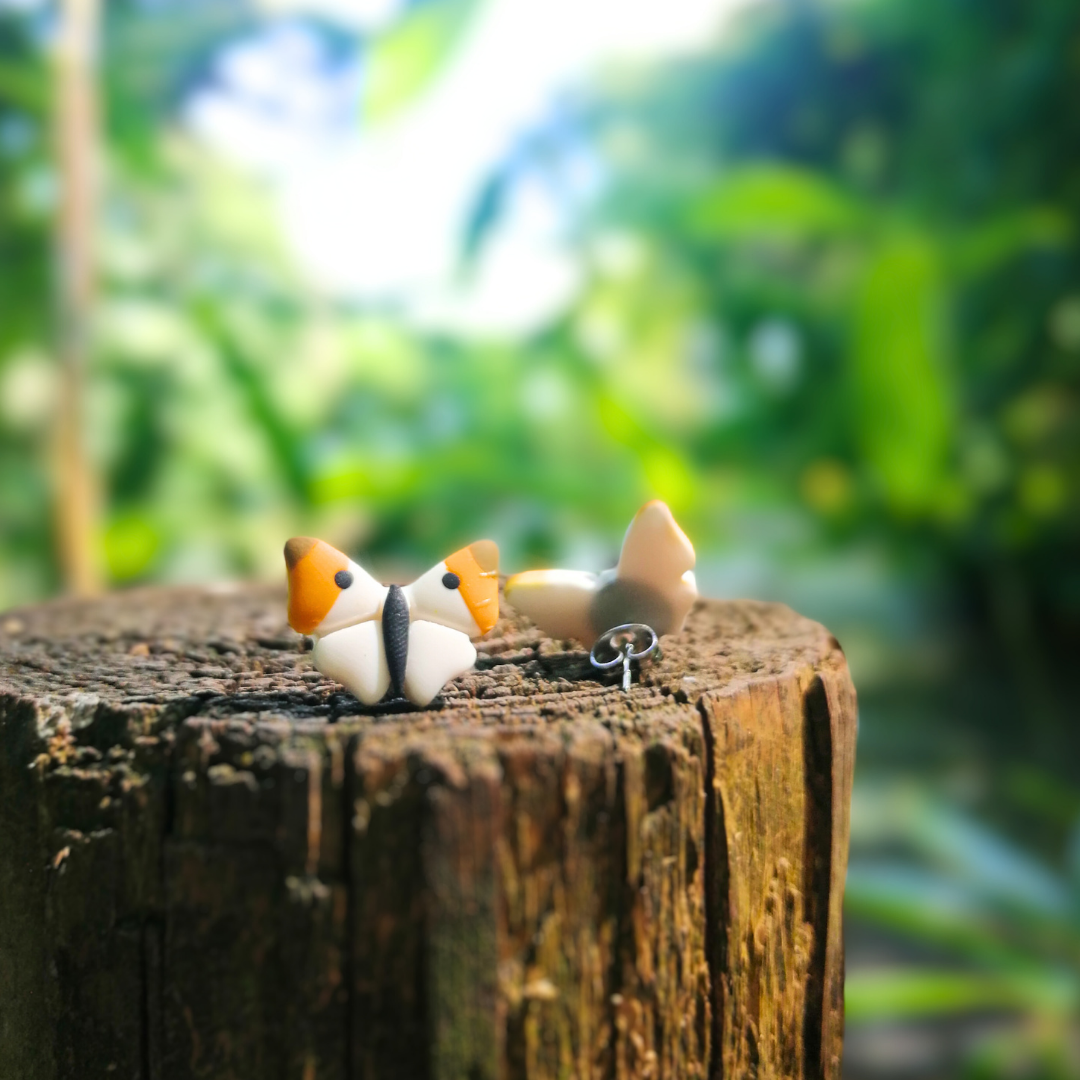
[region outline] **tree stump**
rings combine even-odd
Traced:
[[[0,1074],[14,1080],[120,1078],[507,1080],[634,1078],[839,1077],[843,1020],[842,904],[856,720],[854,694],[840,647],[823,628],[776,604],[702,602],[628,694],[590,667],[585,653],[547,639],[510,613],[483,644],[477,670],[451,683],[429,711],[391,704],[368,710],[316,672],[284,619],[284,595],[266,587],[227,590],[151,589],[0,614]]]

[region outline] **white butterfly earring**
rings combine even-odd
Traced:
[[[382,585],[348,557],[323,541],[301,536],[287,541],[284,551],[289,583],[288,622],[295,631],[314,637],[313,659],[317,670],[348,688],[365,706],[379,702],[389,689],[419,706],[427,706],[449,680],[472,668],[477,654],[471,640],[484,636],[498,621],[498,547],[490,540],[478,541],[453,554],[406,587]]]
[[[553,638],[573,638],[585,644],[597,641],[609,631],[633,623],[652,630],[655,637],[679,632],[698,594],[693,570],[696,552],[664,502],[657,500],[642,506],[627,530],[617,567],[598,574],[567,570],[530,571],[511,576],[505,587],[506,600]]]

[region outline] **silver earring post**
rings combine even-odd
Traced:
[[[654,630],[646,624],[628,623],[608,629],[595,642],[590,652],[590,663],[599,670],[606,671],[622,665],[622,690],[628,692],[631,685],[631,661],[643,661],[658,651],[658,637]]]

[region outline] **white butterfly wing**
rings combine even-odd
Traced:
[[[598,576],[588,572],[565,570],[539,570],[517,574],[508,581],[505,590],[506,599],[518,611],[529,618],[550,637],[558,639],[573,638],[588,645],[595,639],[590,610],[598,584]]]
[[[319,628],[318,634],[328,634],[354,624],[376,619],[380,611],[388,589],[354,561],[349,559],[347,570],[351,577],[351,583],[340,592]]]
[[[414,619],[409,626],[409,641],[403,690],[406,697],[417,706],[427,706],[448,681],[471,669],[476,660],[476,651],[468,635],[440,624],[421,619]]]
[[[692,573],[687,581],[684,576],[694,568],[696,560],[695,552],[689,540],[678,525],[666,504],[657,500],[643,506],[629,526],[623,545],[617,569],[618,578],[643,582],[661,591],[672,589],[679,593],[685,592],[687,585],[695,590]]]
[[[459,588],[448,588],[443,582],[449,570],[444,560],[403,589],[408,600],[413,620],[426,620],[471,636],[477,632],[476,624]]]
[[[377,621],[367,621],[345,627],[317,639],[313,649],[313,661],[320,672],[340,683],[365,705],[374,705],[382,699],[390,685],[390,674],[385,655],[381,623]]]
[[[676,583],[665,590],[671,607],[670,621],[664,629],[658,629],[658,633],[680,633],[686,618],[698,597],[695,574],[692,570],[687,570]]]

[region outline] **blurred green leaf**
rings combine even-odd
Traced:
[[[781,238],[800,239],[862,233],[870,220],[862,204],[821,174],[786,165],[770,164],[740,167],[724,172],[712,188],[691,204],[687,219],[694,232],[703,236],[731,239]]]
[[[905,235],[884,243],[867,268],[860,294],[854,302],[850,366],[852,420],[860,446],[891,510],[905,517],[931,509],[947,463],[956,422],[954,378],[945,327],[947,296],[939,254],[932,241],[916,235]]]
[[[30,62],[11,62],[5,59],[0,65],[0,102],[6,107],[11,105],[36,113],[42,111],[48,103],[48,85],[44,82],[40,65]]]
[[[991,1010],[1028,1010],[1041,1012],[1064,1013],[1078,1006],[1078,983],[1044,973],[1008,976],[948,971],[920,970],[898,970],[849,973],[845,982],[845,1014],[849,1021],[897,1020],[925,1016],[935,1016]]]
[[[480,0],[430,0],[411,9],[397,24],[374,40],[367,55],[367,66],[362,101],[362,119],[368,123],[384,122],[410,105],[424,92],[443,70],[474,16]]]
[[[223,370],[240,393],[248,408],[250,417],[266,440],[281,473],[293,495],[302,503],[311,500],[310,471],[302,450],[303,442],[299,432],[290,425],[274,402],[267,383],[259,367],[243,348],[240,338],[227,323],[227,318],[207,299],[194,305],[193,311],[199,326],[220,358]]]
[[[156,144],[161,125],[175,113],[223,47],[259,26],[262,17],[257,0],[162,0],[152,5],[118,0],[103,5],[103,72],[107,103],[106,120],[115,136],[111,143],[114,151],[148,169],[157,165]]]
[[[972,818],[938,801],[934,801],[926,806],[917,823],[916,841],[924,853],[930,855],[955,875],[966,877],[988,897],[1029,913],[1032,918],[1049,920],[1062,917],[1070,910],[1067,886],[1046,867]]]
[[[1068,825],[1080,819],[1080,792],[1044,772],[1024,763],[1018,763],[1007,773],[1006,782],[1008,795],[1015,803],[1052,825]]]
[[[460,265],[466,271],[475,265],[486,243],[502,219],[512,188],[515,173],[511,166],[496,171],[484,184],[474,200],[466,220],[463,236]]]
[[[984,275],[1011,259],[1032,251],[1061,249],[1068,245],[1074,234],[1074,226],[1068,215],[1054,207],[1036,207],[998,216],[965,234],[955,243],[951,254],[953,266],[958,273],[968,276]]]
[[[1003,968],[1024,968],[1041,963],[1041,949],[1032,939],[1029,928],[1018,926],[988,905],[986,897],[970,886],[927,871],[915,865],[874,866],[856,861],[849,873],[845,901],[848,911],[900,933],[913,940],[945,947],[954,955]],[[1047,929],[1046,937],[1052,943],[1056,942],[1063,955],[1069,950],[1067,932],[1060,925]]]
[[[105,529],[104,540],[105,555],[110,572],[117,581],[129,581],[143,574],[150,566],[160,547],[161,539],[153,525],[142,515],[136,512],[130,512],[113,519]]]
[[[922,788],[896,784],[859,784],[854,800],[853,842],[858,848],[870,842],[877,845],[903,843],[915,856],[938,867],[948,878],[939,878],[942,888],[969,887],[982,905],[998,905],[1035,920],[1059,920],[1069,915],[1071,899],[1067,883],[1040,861],[965,812]],[[918,880],[919,872],[912,871],[912,880]]]

